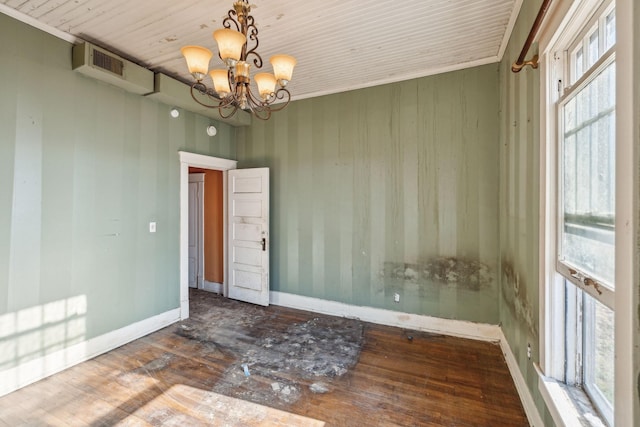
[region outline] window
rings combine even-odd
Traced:
[[[615,210],[615,125],[616,121],[615,4],[613,0],[581,0],[551,49],[547,87],[551,88],[547,121],[555,130],[549,134],[546,172],[548,181],[546,200],[553,209],[548,209],[545,224],[546,275],[545,298],[547,309],[546,322],[548,326],[545,348],[546,359],[545,374],[567,385],[573,393],[583,395],[604,423],[613,425],[614,383]]]

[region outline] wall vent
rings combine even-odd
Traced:
[[[93,65],[97,67],[113,73],[120,76],[124,76],[124,63],[120,60],[116,58],[106,54],[99,50],[93,50]]]
[[[154,73],[149,70],[90,43],[84,42],[73,46],[72,55],[72,69],[88,76],[108,83],[121,88],[130,92],[142,95],[148,94],[154,91]]]

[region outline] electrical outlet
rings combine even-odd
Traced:
[[[399,303],[400,301],[400,297],[399,293],[394,293],[394,301],[395,303]]]
[[[528,342],[527,347],[527,356],[530,361],[531,358],[531,346]]]

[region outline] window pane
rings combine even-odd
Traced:
[[[605,19],[605,51],[612,47],[615,43],[616,39],[616,29],[615,12],[615,8]]]
[[[583,60],[584,62],[583,53],[583,49],[581,46],[580,49],[575,53],[575,57],[574,62],[575,67],[574,71],[575,73],[574,77],[573,82],[577,81],[583,74],[584,72],[584,67]]]
[[[587,68],[591,67],[592,65],[596,63],[599,58],[599,43],[598,30],[596,29],[589,38],[588,45],[588,61]]]
[[[606,415],[610,412],[614,402],[614,312],[584,292],[584,324],[585,330],[584,367],[585,389],[601,412]]]
[[[611,64],[563,106],[564,134],[562,144],[562,160],[561,164],[563,223],[560,258],[569,262],[585,272],[602,280],[613,287],[614,267],[615,149],[615,64]]]

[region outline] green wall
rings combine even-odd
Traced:
[[[388,85],[294,102],[266,122],[255,121],[251,127],[237,130],[238,158],[241,167],[271,167],[271,289],[279,291],[358,305],[377,307],[441,317],[491,323],[498,322],[498,195],[499,161],[498,66],[494,64],[481,67]],[[393,303],[393,293],[400,293],[400,304]]]
[[[0,121],[0,371],[76,342],[94,337],[179,306],[179,149],[235,159],[234,129],[218,122],[218,136],[210,139],[204,131],[210,120],[184,111],[178,119],[170,119],[168,106],[85,77],[71,70],[71,45],[54,37],[0,14]],[[149,221],[157,221],[158,233],[148,232]]]
[[[511,65],[518,57],[542,1],[524,1],[509,43],[500,66],[500,139],[500,267],[501,271],[500,302],[500,322],[506,338],[546,425],[554,425],[538,390],[538,375],[532,363],[540,360],[539,351],[540,324],[539,317],[539,197],[540,155],[539,151],[540,107],[540,72],[527,66],[519,73],[511,73]],[[532,359],[527,358],[527,344],[532,347]],[[530,52],[527,59],[537,51],[535,45]]]

